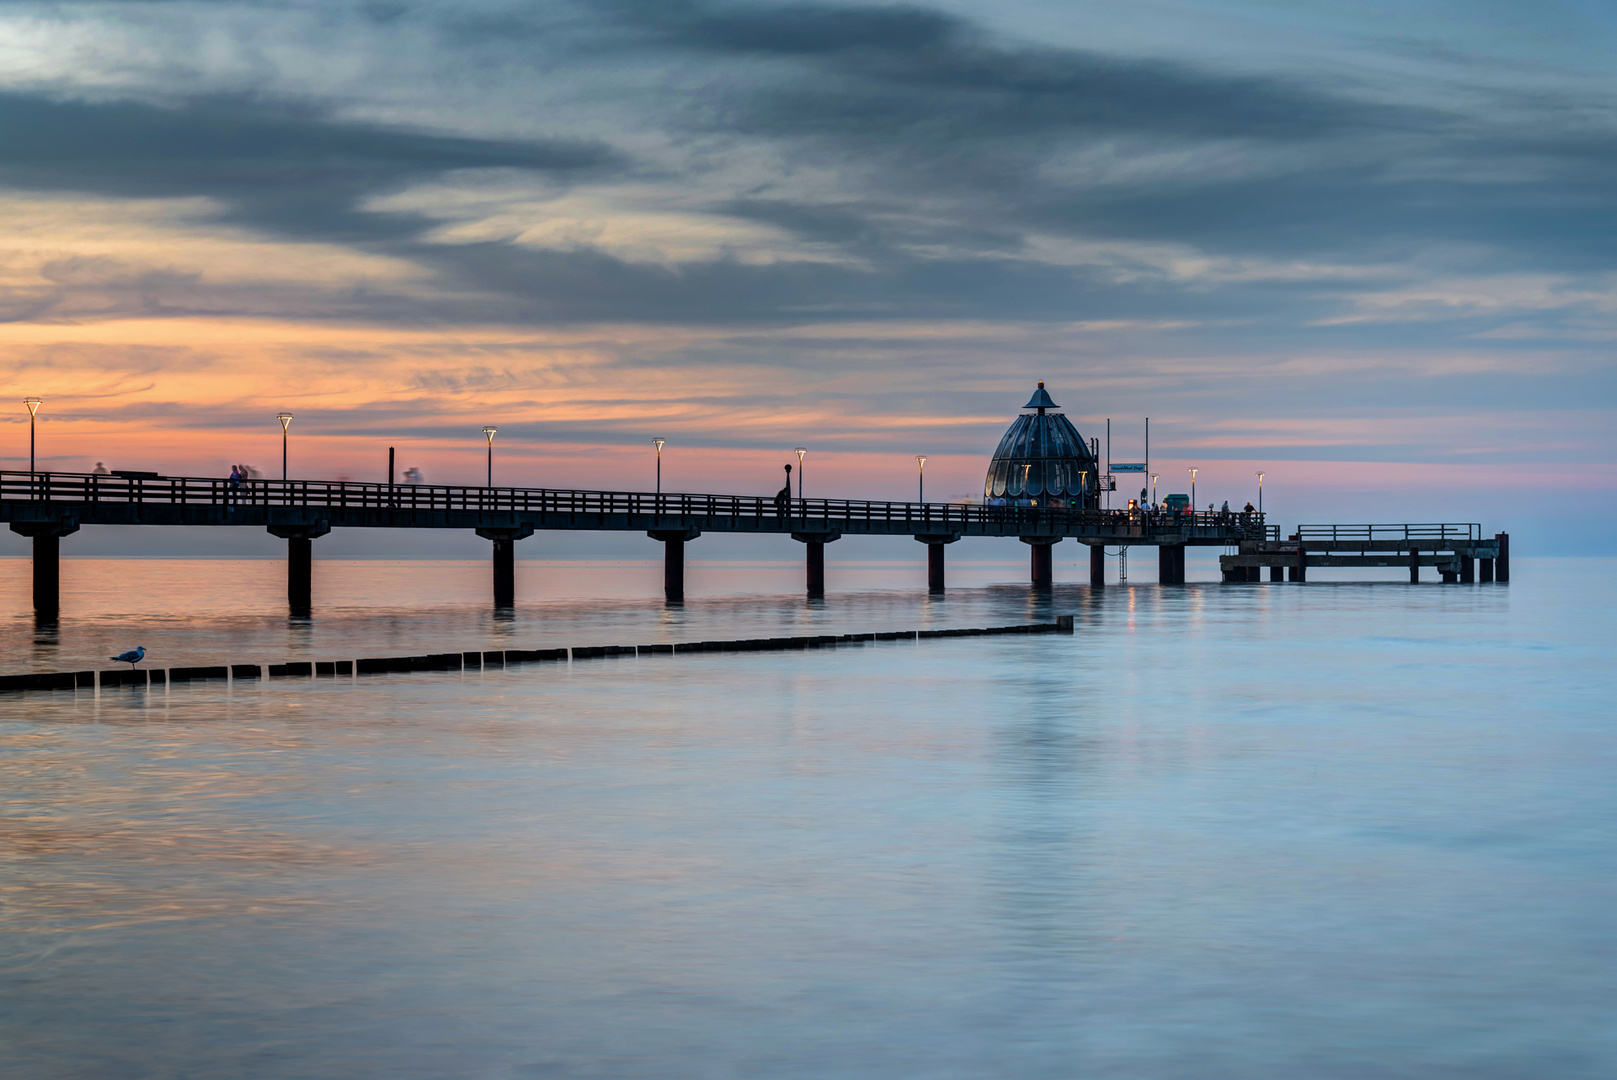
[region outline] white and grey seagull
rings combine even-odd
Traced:
[[[144,646],[138,646],[136,649],[125,652],[109,658],[116,662],[129,662],[133,671],[135,665],[144,658],[146,651]]]

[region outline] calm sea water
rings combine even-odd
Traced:
[[[671,612],[656,599],[659,568],[640,564],[525,565],[520,610],[502,621],[485,612],[486,565],[317,563],[318,617],[302,624],[278,616],[283,568],[275,563],[72,561],[64,564],[66,620],[54,636],[26,620],[26,561],[0,565],[3,670],[81,667],[140,642],[159,665],[732,636],[1078,618],[1074,636],[942,640],[798,653],[619,658],[473,675],[427,674],[33,695],[0,699],[0,1060],[8,1077],[1611,1078],[1617,1066],[1617,741],[1613,728],[1614,561],[1519,559],[1510,586],[1361,583],[1060,587],[1046,600],[1028,596],[1022,565],[951,567],[951,594],[927,599],[917,566],[834,567],[827,601],[803,602],[798,565],[692,567],[690,602]]]

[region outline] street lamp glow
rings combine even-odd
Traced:
[[[1266,474],[1262,471],[1257,472],[1259,500],[1258,501],[1258,510],[1261,516],[1263,509],[1263,481]]]
[[[487,468],[486,487],[492,487],[492,440],[498,429],[491,425],[482,429],[487,441],[488,446],[487,455]]]
[[[1151,488],[1150,495],[1153,508],[1156,506],[1156,498],[1157,484],[1160,474],[1150,474],[1150,480]]]
[[[1190,507],[1193,518],[1197,510],[1196,493],[1196,479],[1198,468],[1192,466],[1189,470],[1192,481],[1191,505]]]
[[[30,473],[35,472],[35,419],[38,409],[42,405],[42,400],[35,397],[25,398],[23,403],[27,406],[30,416]]]
[[[918,501],[924,504],[924,468],[927,458],[925,455],[916,455],[915,459],[918,464]]]
[[[799,446],[793,449],[799,461],[799,499],[803,499],[804,481],[804,459],[807,452],[807,448]]]
[[[287,434],[290,423],[294,418],[293,414],[286,412],[281,412],[274,417],[280,422],[283,429],[283,483],[288,479],[287,460]]]
[[[654,438],[652,441],[656,449],[656,492],[660,494],[660,464],[661,450],[665,444],[666,440],[662,438]]]

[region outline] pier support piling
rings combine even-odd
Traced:
[[[1494,559],[1485,557],[1478,560],[1479,562],[1479,581],[1482,583],[1492,583],[1495,579]]]
[[[678,530],[650,530],[647,534],[650,538],[662,541],[665,547],[664,587],[666,601],[672,603],[682,602],[684,598],[684,543],[700,536],[701,531],[693,529]]]
[[[1498,545],[1498,554],[1495,561],[1495,581],[1501,583],[1507,583],[1510,579],[1510,572],[1509,533],[1498,533],[1495,538]]]
[[[13,532],[33,539],[32,577],[33,595],[36,622],[47,625],[56,623],[59,615],[60,599],[60,539],[75,532],[80,528],[76,519],[65,518],[56,521],[34,522],[12,522],[10,526]]]
[[[1475,561],[1470,554],[1461,554],[1459,562],[1459,581],[1466,584],[1473,583],[1475,579],[1475,573],[1474,569]]]
[[[1031,550],[1031,585],[1036,590],[1044,591],[1053,588],[1053,546],[1060,541],[1059,537],[1025,537],[1020,537],[1022,542],[1029,545]]]
[[[533,534],[532,525],[509,528],[477,528],[477,535],[492,542],[492,560],[494,605],[497,609],[514,607],[514,543]]]
[[[1418,550],[1412,548],[1409,553],[1409,579],[1411,584],[1419,584],[1420,559]]]
[[[272,525],[267,527],[268,532],[288,542],[288,584],[287,595],[290,614],[295,617],[308,617],[312,612],[312,540],[330,532],[328,522],[319,521],[314,523],[287,525]]]
[[[36,617],[48,622],[55,622],[59,611],[60,575],[60,536],[55,534],[33,536],[32,576],[33,598]]]
[[[1270,575],[1269,580],[1272,582],[1284,582],[1284,568],[1279,565],[1272,565],[1269,567]]]
[[[825,591],[824,546],[840,538],[841,532],[794,532],[791,537],[805,544],[806,552],[806,595],[812,599],[823,598]]]
[[[1105,587],[1105,548],[1103,544],[1090,545],[1089,552],[1089,558],[1090,584],[1092,588]]]
[[[1172,545],[1159,545],[1159,584],[1185,584],[1185,558],[1186,546],[1182,544]]]
[[[927,545],[928,555],[928,591],[932,594],[942,594],[946,591],[945,572],[945,545],[958,541],[959,533],[943,533],[941,534],[916,534],[916,540]]]

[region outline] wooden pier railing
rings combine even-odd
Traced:
[[[452,512],[645,518],[695,518],[762,522],[807,521],[817,525],[882,524],[891,532],[938,533],[981,525],[1008,532],[1021,528],[1060,532],[1087,529],[1213,529],[1227,539],[1263,539],[1275,534],[1260,514],[1076,509],[1061,506],[965,504],[794,498],[778,505],[772,498],[740,495],[368,483],[345,481],[249,479],[236,484],[218,478],[0,471],[0,501],[48,502],[90,506],[110,503],[127,505],[356,511],[399,511],[427,514]]]

